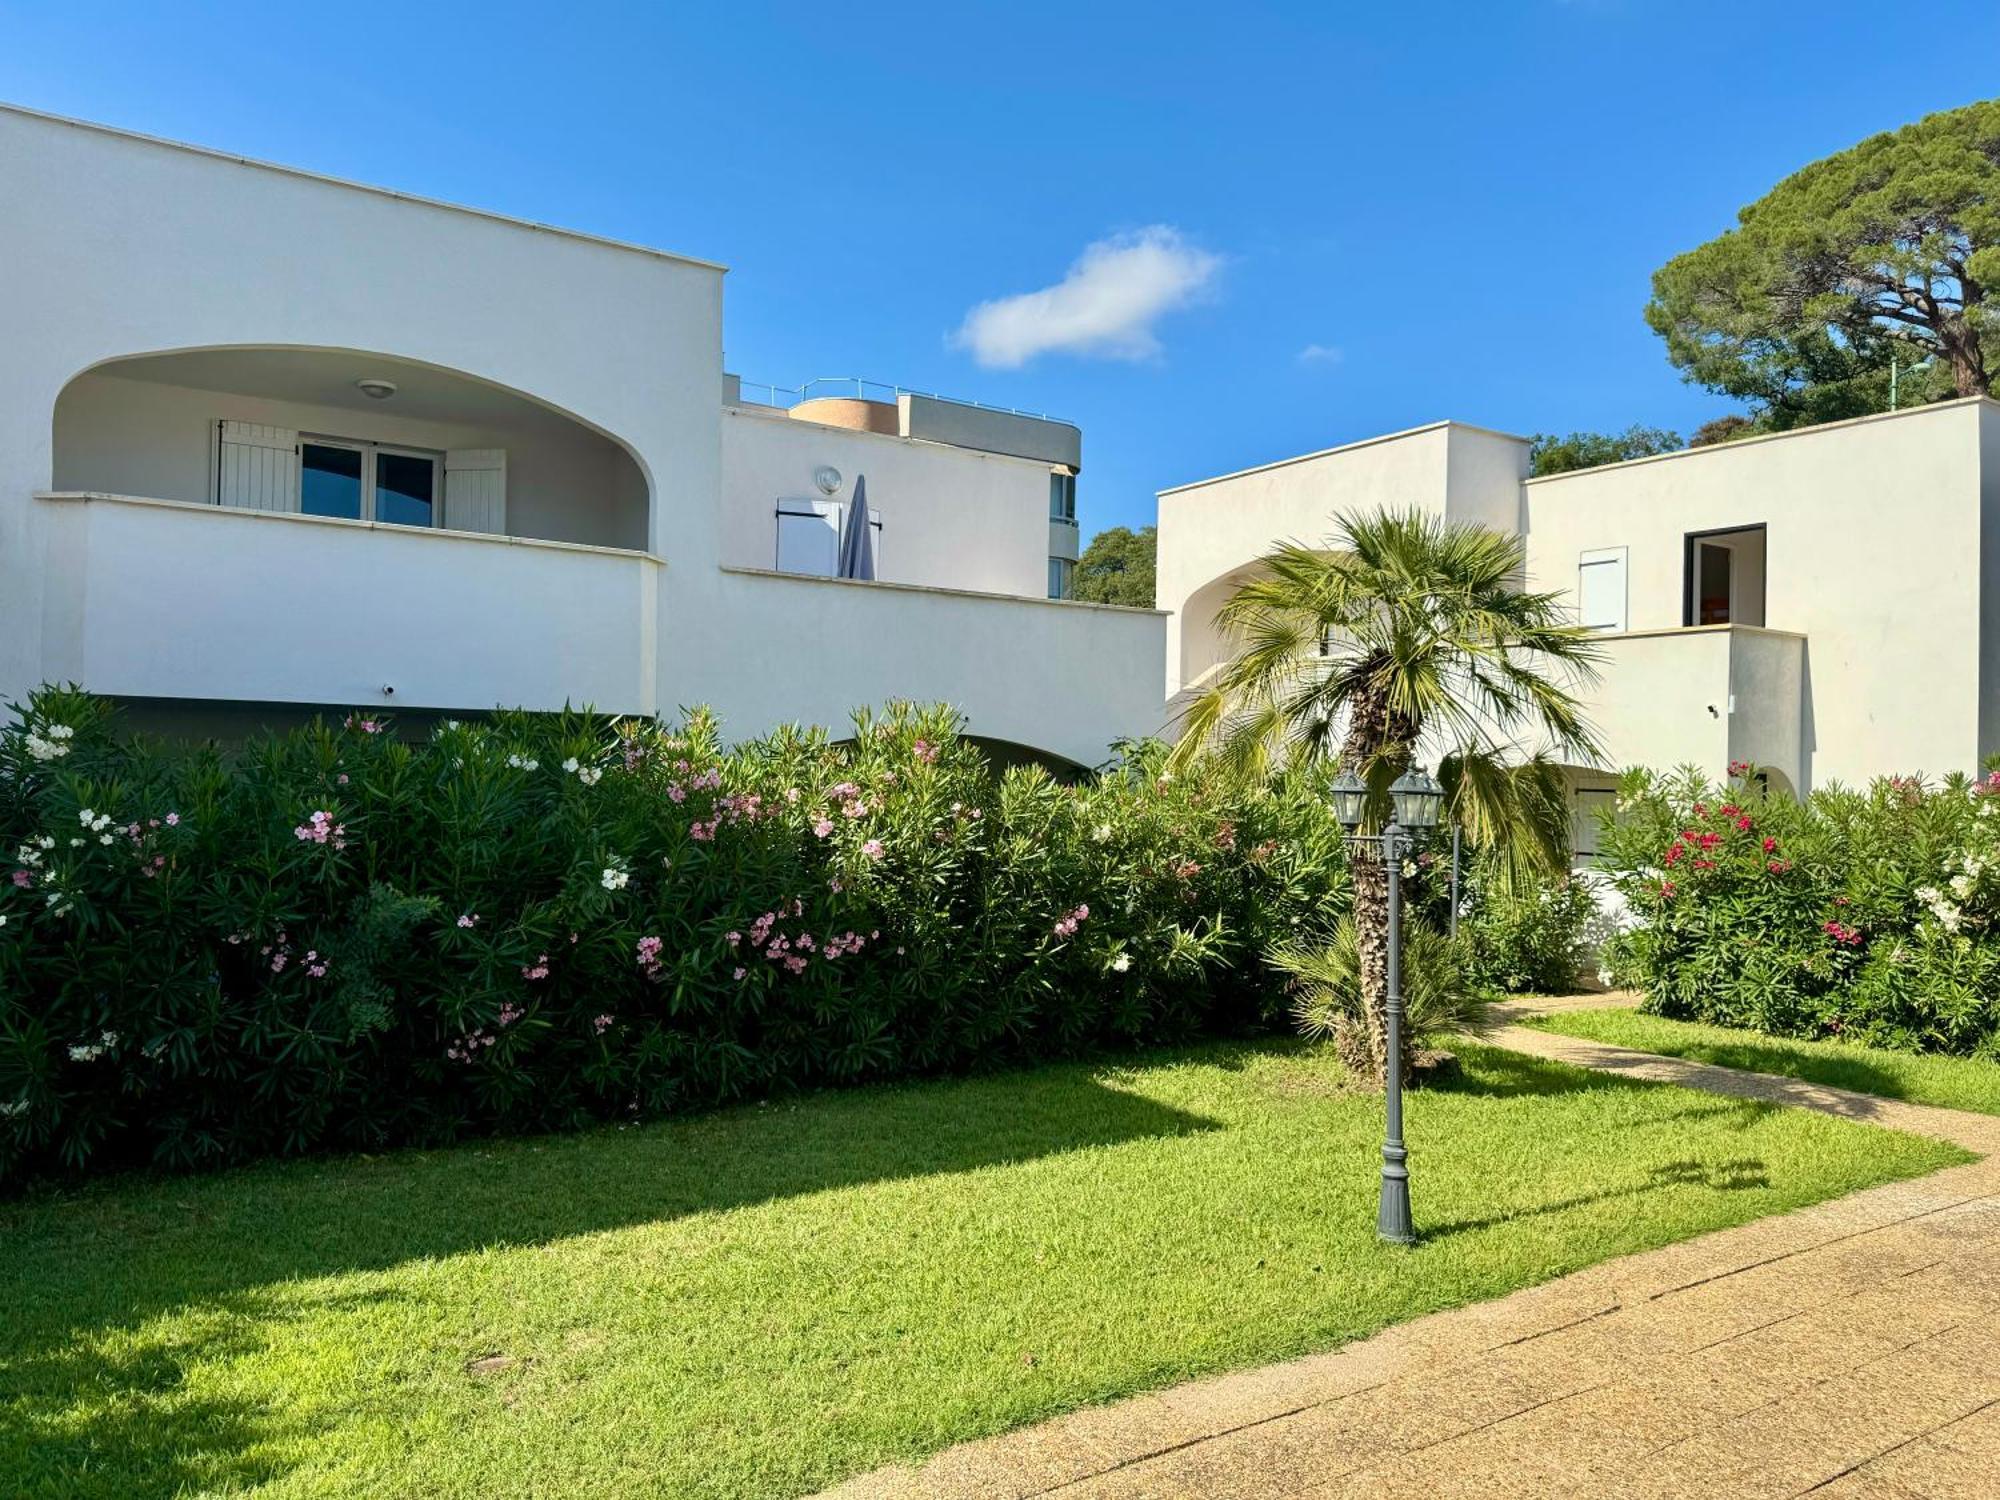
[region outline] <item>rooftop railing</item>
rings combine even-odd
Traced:
[[[912,395],[999,413],[1046,421],[1062,421],[1044,412],[1015,408],[849,376],[814,377],[799,387],[785,387],[745,380],[740,383],[741,400],[748,404],[757,404],[786,409],[814,399],[841,398],[875,401],[892,404],[902,395]]]

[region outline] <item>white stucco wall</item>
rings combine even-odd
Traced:
[[[1039,597],[1047,593],[1049,463],[765,415],[728,407],[722,421],[723,562],[734,567],[771,568],[776,558],[775,504],[781,499],[851,501],[855,479],[865,476],[869,507],[882,517],[880,577],[887,581]],[[827,464],[843,476],[839,489],[827,497],[814,485],[814,472]]]
[[[616,443],[548,413],[531,425],[475,425],[410,419],[391,408],[360,410],[306,404],[93,373],[73,381],[57,402],[54,421],[53,488],[87,490],[204,503],[214,496],[215,422],[224,419],[283,427],[297,431],[437,451],[498,448],[507,453],[507,528],[508,534],[644,550],[647,540],[645,484],[635,464]]]
[[[1589,549],[1628,547],[1629,628],[1634,632],[1682,625],[1685,542],[1688,533],[1765,524],[1764,625],[1805,636],[1800,739],[1805,785],[1860,781],[1887,771],[1972,769],[1979,754],[1982,541],[1980,446],[1989,421],[1980,402],[1952,403],[1527,482],[1528,570],[1532,587],[1575,590],[1578,556]],[[1609,698],[1628,691],[1611,673],[1600,691]]]
[[[18,694],[42,674],[45,657],[75,658],[78,643],[44,639],[49,510],[29,497],[53,485],[52,422],[57,396],[77,373],[131,353],[216,346],[278,345],[375,351],[452,369],[522,392],[620,438],[636,456],[655,489],[652,526],[690,566],[674,616],[700,622],[719,549],[716,522],[720,269],[16,111],[0,109],[0,264],[8,269],[0,294],[0,600],[7,601],[11,628],[0,633],[0,691]]]
[[[1176,616],[1168,635],[1167,690],[1171,696],[1220,658],[1224,648],[1212,626],[1213,609],[1228,591],[1225,583],[1282,541],[1323,542],[1335,531],[1341,512],[1408,509],[1512,529],[1520,506],[1520,481],[1526,471],[1526,440],[1446,421],[1160,492],[1156,603]]]
[[[733,627],[729,651],[706,653],[693,665],[695,701],[718,703],[731,737],[786,721],[843,728],[854,705],[898,698],[951,704],[966,714],[968,732],[1058,755],[1087,767],[1102,763],[1113,739],[1158,732],[1164,717],[1155,671],[1164,643],[1165,618],[1156,612],[1075,602],[993,596],[762,572],[725,572],[722,606]]]

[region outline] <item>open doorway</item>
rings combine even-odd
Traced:
[[[1766,526],[1760,525],[1687,534],[1686,543],[1683,625],[1700,626],[1731,624],[1762,626],[1765,621],[1766,560]]]

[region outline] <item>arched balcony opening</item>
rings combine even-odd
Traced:
[[[641,550],[648,546],[649,485],[640,466],[621,443],[577,418],[526,395],[461,372],[373,353],[328,348],[226,347],[134,355],[98,365],[73,378],[60,394],[53,413],[53,490],[129,496],[377,524]]]

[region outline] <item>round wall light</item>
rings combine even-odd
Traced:
[[[355,386],[365,395],[374,400],[385,400],[395,395],[398,388],[393,381],[376,377],[365,377],[354,381]]]

